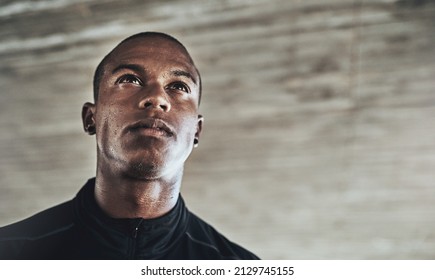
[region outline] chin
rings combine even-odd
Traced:
[[[138,179],[139,180],[154,180],[165,177],[167,179],[176,175],[183,169],[183,165],[178,158],[173,155],[165,153],[162,153],[162,150],[145,150],[135,151],[129,154],[125,153],[126,156],[120,161],[120,171],[129,177]]]
[[[154,163],[146,163],[142,161],[137,161],[139,162],[131,162],[126,168],[125,173],[127,173],[129,177],[131,177],[143,180],[154,180],[160,178],[162,173],[162,169],[160,164]]]

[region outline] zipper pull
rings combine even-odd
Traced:
[[[138,234],[139,228],[143,220],[144,219],[140,219],[138,223],[134,229],[132,233],[133,238],[136,239]]]
[[[132,233],[134,239],[138,238],[137,237],[138,232],[139,228],[140,227],[136,227],[133,231],[133,235]]]

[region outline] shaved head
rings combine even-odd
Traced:
[[[100,84],[101,80],[105,73],[105,69],[106,65],[114,52],[122,45],[128,42],[138,39],[144,39],[148,40],[152,43],[153,40],[167,40],[172,42],[179,46],[180,50],[185,53],[190,60],[190,62],[194,67],[198,75],[199,79],[199,96],[198,103],[200,103],[202,90],[201,79],[200,74],[187,50],[182,43],[173,37],[167,34],[158,32],[141,32],[143,33],[138,33],[131,36],[127,38],[122,41],[110,52],[104,57],[97,67],[94,74],[93,85],[93,93],[95,102],[98,100]]]

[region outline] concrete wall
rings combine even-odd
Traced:
[[[204,132],[199,148],[195,150],[187,165],[182,191],[190,209],[209,222],[230,238],[267,259],[434,259],[435,252],[435,0],[327,0],[323,1],[245,0],[210,1],[188,0],[179,1],[43,0],[37,1],[3,0],[0,8],[0,225],[13,222],[72,197],[84,182],[95,173],[95,140],[82,132],[80,116],[82,103],[92,100],[92,74],[99,60],[120,40],[134,33],[147,30],[167,31],[182,41],[190,51],[203,76],[204,95],[201,110],[205,118]]]

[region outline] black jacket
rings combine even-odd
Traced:
[[[39,213],[25,220],[0,228],[0,259],[175,259],[259,259],[254,254],[231,242],[202,220],[188,210],[180,196],[176,205],[167,215],[154,219],[113,219],[104,214],[95,202],[94,195],[95,179],[90,179],[80,191],[74,199]]]

